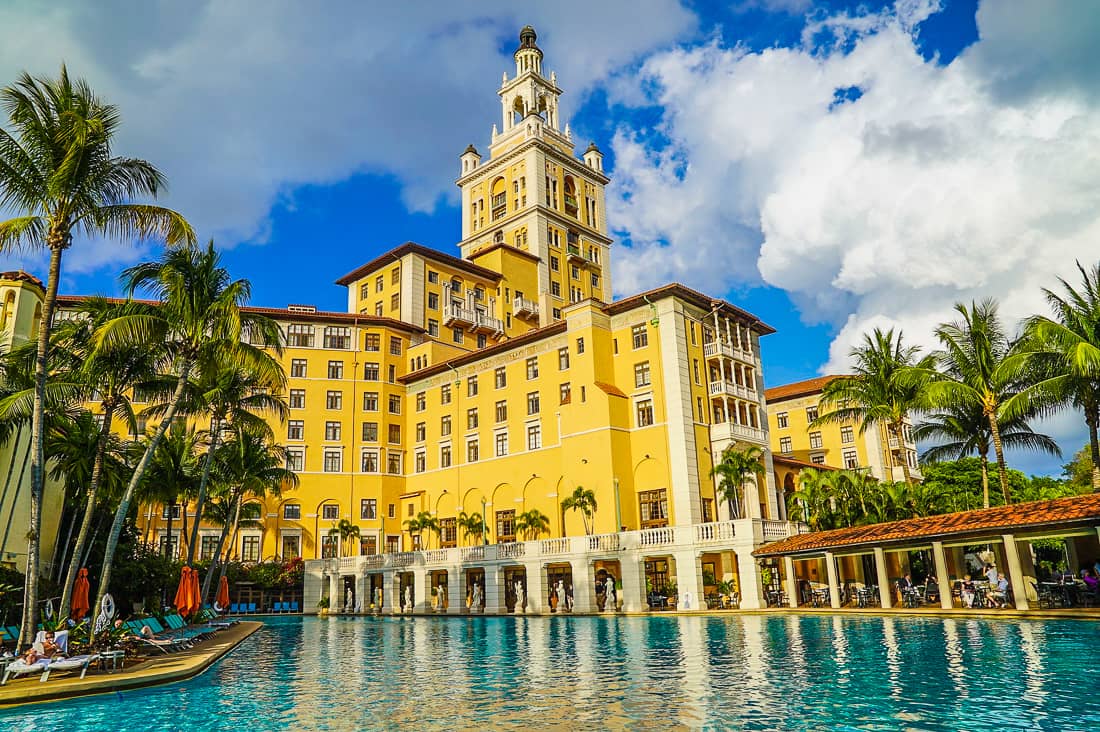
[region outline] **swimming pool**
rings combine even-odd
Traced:
[[[0,712],[0,727],[23,730],[200,730],[397,729],[413,725],[446,728],[626,728],[967,730],[1040,729],[1100,729],[1100,622],[782,615],[677,617],[276,618],[201,677],[181,684]]]

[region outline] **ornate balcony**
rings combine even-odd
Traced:
[[[539,313],[539,309],[538,305],[535,301],[522,297],[515,297],[513,300],[513,314],[517,317],[537,317]]]
[[[745,425],[727,422],[711,424],[710,430],[712,442],[738,440],[751,442],[764,445],[768,442],[764,430]]]
[[[444,313],[444,325],[454,327],[472,327],[476,321],[476,312],[472,309],[459,306],[452,303],[446,309]]]

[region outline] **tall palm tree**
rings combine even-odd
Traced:
[[[135,198],[154,197],[166,186],[163,176],[150,162],[112,155],[112,141],[122,121],[117,108],[100,100],[83,80],[71,80],[64,65],[57,79],[33,78],[24,72],[15,83],[0,91],[0,102],[9,118],[9,130],[0,129],[0,210],[19,211],[19,216],[0,222],[0,250],[46,247],[51,254],[37,342],[34,403],[31,424],[31,507],[28,537],[28,566],[22,627],[23,639],[37,626],[41,509],[45,478],[44,421],[48,344],[55,306],[63,252],[72,245],[74,234],[122,239],[163,238],[169,245],[194,241],[194,233],[182,215],[165,208],[132,202]]]
[[[1079,290],[1060,278],[1063,295],[1044,288],[1043,291],[1055,317],[1035,316],[1027,321],[1024,332],[1028,335],[1029,360],[1040,375],[1035,387],[1036,392],[1047,395],[1051,401],[1082,409],[1089,432],[1089,443],[1092,460],[1091,484],[1094,492],[1100,492],[1100,358],[1100,262],[1087,269],[1077,262],[1082,282]]]
[[[81,557],[89,536],[99,498],[99,487],[104,475],[104,463],[116,418],[121,420],[129,432],[134,432],[136,423],[131,397],[134,392],[156,376],[158,367],[163,366],[164,352],[154,343],[124,343],[101,349],[93,349],[91,345],[95,331],[108,322],[133,310],[131,303],[111,303],[103,298],[93,297],[85,300],[73,310],[71,316],[56,325],[53,339],[55,352],[68,363],[69,377],[79,383],[89,400],[98,399],[98,414],[102,415],[99,427],[99,439],[92,452],[95,456],[95,464],[88,481],[85,505],[73,553],[74,557]],[[69,564],[63,585],[60,612],[61,617],[67,616],[73,587],[79,567],[75,561]]]
[[[1011,339],[1000,322],[997,304],[992,298],[967,305],[959,303],[954,306],[960,320],[942,324],[935,331],[943,349],[932,355],[936,368],[925,367],[914,369],[915,379],[924,382],[924,398],[926,406],[942,410],[980,411],[989,426],[989,435],[995,454],[1003,497],[1006,505],[1011,502],[1001,425],[1002,421],[1021,417],[1034,410],[1035,402],[1020,396],[1029,386],[1023,360],[1014,357],[1019,351],[1018,341]]]
[[[486,533],[486,525],[483,516],[479,513],[468,514],[463,510],[457,518],[456,525],[463,530],[463,537],[469,539],[472,537],[477,538],[481,542]]]
[[[344,518],[329,530],[329,536],[339,539],[342,554],[345,556],[351,555],[351,551],[354,547],[354,541],[359,539],[361,534],[359,526],[355,525],[348,519]]]
[[[549,533],[551,519],[536,508],[522,513],[517,516],[515,525],[516,531],[527,537],[529,540],[536,539],[541,535],[545,533]]]
[[[561,511],[572,510],[581,513],[584,526],[587,535],[591,535],[594,529],[593,524],[594,513],[597,509],[597,503],[595,493],[590,489],[586,489],[582,486],[578,486],[571,495],[561,501]]]
[[[163,505],[167,510],[166,536],[171,537],[174,507],[180,503],[187,506],[187,496],[193,494],[198,482],[199,473],[197,452],[200,442],[199,436],[194,428],[177,422],[171,425],[154,452],[146,470],[146,481],[140,493],[141,502]],[[171,559],[175,560],[180,548],[178,543],[173,551],[170,537],[165,547]],[[138,451],[136,459],[140,459],[147,445],[147,440],[143,439],[138,442]],[[186,522],[180,535],[186,534]],[[186,509],[180,513],[186,518]]]
[[[860,435],[869,429],[884,425],[889,437],[898,445],[899,459],[894,457],[895,449],[890,448],[891,462],[900,461],[905,482],[910,485],[913,481],[905,452],[904,425],[910,413],[914,412],[920,404],[921,384],[906,376],[909,367],[929,368],[931,364],[927,357],[918,361],[919,348],[906,346],[900,332],[895,336],[893,329],[884,332],[876,327],[871,334],[864,334],[863,343],[849,351],[853,361],[853,374],[832,379],[824,388],[819,407],[822,413],[811,423],[812,427],[830,424],[857,423]]]
[[[921,461],[932,463],[948,460],[956,460],[975,454],[980,458],[984,508],[990,507],[990,499],[988,469],[988,456],[992,440],[989,422],[981,409],[973,405],[959,406],[923,415],[921,421],[914,429],[914,436],[918,442],[935,441],[939,443],[923,451]],[[1062,455],[1058,445],[1049,436],[1034,432],[1025,419],[1019,417],[999,422],[1002,443],[1007,448],[1034,450],[1057,456]]]
[[[809,468],[800,470],[797,489],[788,495],[788,514],[793,520],[803,522],[809,525],[811,531],[818,531],[832,527],[832,518],[830,508],[830,490],[828,472]]]
[[[410,534],[410,538],[415,535],[417,539],[417,544],[423,549],[422,539],[422,535],[425,530],[438,534],[441,530],[438,519],[428,512],[420,511],[414,518],[406,521],[404,525]]]
[[[131,295],[141,288],[149,292],[159,301],[141,312],[117,318],[98,329],[95,339],[96,349],[110,347],[118,343],[147,341],[164,343],[172,360],[172,372],[176,382],[162,418],[136,467],[117,510],[107,542],[97,601],[107,592],[114,553],[136,489],[143,479],[148,463],[181,405],[194,368],[199,364],[221,363],[260,373],[279,367],[269,354],[241,338],[243,332],[250,331],[253,339],[278,344],[278,326],[267,318],[241,310],[252,290],[247,280],[232,281],[211,241],[206,247],[188,246],[166,250],[158,261],[140,264],[126,270],[122,277]]]
[[[730,518],[735,519],[741,518],[740,506],[741,496],[746,482],[751,477],[761,480],[765,478],[766,473],[763,461],[764,453],[762,448],[752,445],[740,449],[732,445],[723,452],[721,461],[714,465],[710,474],[719,478],[718,491],[719,498],[727,502]]]

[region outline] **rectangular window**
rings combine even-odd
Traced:
[[[399,452],[389,451],[387,455],[387,473],[393,475],[400,475],[402,471],[403,454]]]
[[[438,320],[432,319],[428,319],[428,332],[429,336],[434,337],[439,337],[439,325]]]
[[[337,441],[341,439],[341,423],[338,421],[327,421],[325,428],[325,441]]]
[[[400,535],[386,535],[386,553],[397,553],[400,548]]]
[[[558,349],[559,365],[559,370],[567,370],[570,364],[569,357],[569,352],[567,346],[562,348]]]
[[[815,407],[806,407],[806,418],[808,423],[811,423],[818,418],[818,407],[814,406]]]
[[[219,537],[215,535],[202,535],[201,540],[200,559],[205,560],[212,559],[218,547]]]
[[[452,424],[450,415],[446,415],[441,417],[441,429],[440,434],[445,437],[450,435],[452,430]]]
[[[467,410],[467,429],[476,429],[478,426],[478,412],[477,408],[472,408]]]
[[[443,384],[440,388],[440,404],[445,405],[451,403],[451,389],[450,384]]]
[[[478,380],[477,376],[470,376],[467,380],[467,396],[472,397],[477,396],[478,392]]]
[[[509,510],[496,511],[496,534],[498,543],[513,542],[516,540],[515,527],[515,509],[507,509]]]
[[[339,450],[324,450],[324,472],[340,472],[342,468],[342,452]],[[330,508],[326,505],[325,509]]]
[[[383,302],[379,301],[375,303],[375,314],[378,318],[383,316]]]
[[[363,411],[376,412],[379,410],[378,402],[379,400],[379,392],[364,392],[363,397]]]
[[[551,256],[550,261],[550,270],[556,272],[560,271],[560,259],[556,256]]]
[[[362,442],[378,442],[378,422],[362,422]]]
[[[366,299],[369,295],[370,292],[369,287],[369,283],[365,282],[360,285],[359,295],[360,299]]]
[[[313,347],[314,341],[314,329],[312,325],[304,324],[292,324],[288,327],[287,334],[287,347]]]
[[[506,431],[502,431],[494,434],[495,448],[495,455],[498,457],[508,455],[508,435]]]
[[[815,464],[821,464],[821,465],[825,464],[825,454],[815,454],[811,456],[811,462]]]
[[[641,524],[642,528],[660,527],[668,525],[668,511],[667,492],[664,488],[656,490],[639,492],[639,500]]]
[[[305,407],[305,390],[301,389],[291,389],[289,392],[288,404],[291,409],[301,409]]]
[[[648,345],[648,334],[647,327],[644,323],[639,325],[633,326],[631,331],[632,335],[633,348],[637,349],[645,347]]]
[[[415,427],[415,434],[417,442],[421,442],[425,441],[426,437],[426,422],[418,422]]]
[[[552,308],[552,320],[558,321],[562,319],[562,313],[560,308]]]
[[[653,404],[651,399],[646,399],[636,402],[636,417],[637,427],[645,427],[654,424],[654,417]]]
[[[538,365],[538,361],[537,357],[531,357],[526,360],[526,376],[528,380],[537,379],[539,374]]]
[[[304,421],[300,420],[288,420],[288,440],[300,440],[304,439]]]
[[[292,520],[296,521],[301,519],[301,508],[300,504],[284,504],[283,509],[283,520]]]
[[[504,388],[507,382],[506,375],[506,371],[505,367],[499,367],[494,370],[494,384],[496,389]]]
[[[327,326],[324,331],[324,347],[328,349],[346,349],[350,348],[350,328],[345,326]]]
[[[440,468],[447,468],[451,466],[452,462],[452,454],[450,445],[444,445],[440,447]]]
[[[651,384],[650,366],[649,361],[644,361],[634,365],[635,384],[636,388],[648,386]]]
[[[343,379],[343,361],[338,361],[330,360],[328,363],[327,373],[329,379]]]
[[[415,453],[414,462],[414,469],[416,473],[421,473],[426,471],[426,453],[423,451],[419,451]]]
[[[325,534],[321,538],[321,558],[324,559],[334,558],[337,553],[337,548],[338,536]]]
[[[781,437],[780,442],[780,452],[786,454],[790,454],[792,451],[792,437]]]
[[[495,403],[495,421],[498,423],[504,423],[507,419],[507,403],[504,399]]]
[[[452,328],[452,341],[459,344],[463,343],[463,331],[458,328]]]
[[[541,426],[538,424],[527,425],[527,449],[532,450],[541,449]]]
[[[599,276],[593,272],[590,276],[591,288],[596,291],[599,287]]]
[[[439,273],[435,271],[429,270],[428,273],[428,282],[434,284],[439,282]]]
[[[398,310],[400,306],[400,293],[395,293],[391,295],[390,304],[390,310]]]
[[[395,285],[399,284],[400,280],[400,267],[393,269],[391,275],[391,284]]]
[[[561,383],[559,387],[560,404],[569,404],[571,401],[571,386],[569,382]]]
[[[399,444],[401,441],[401,424],[388,424],[388,442],[391,444]]]
[[[329,390],[326,394],[326,409],[333,410],[337,410],[342,409],[342,392],[337,390]]]
[[[822,435],[821,431],[809,432],[809,441],[811,449],[821,449],[823,441],[822,439]]]
[[[286,448],[286,452],[287,460],[286,469],[293,472],[301,472],[304,468],[304,450],[301,448]]]
[[[390,414],[401,414],[401,399],[400,395],[392,394],[388,396],[388,410]]]
[[[378,294],[384,290],[384,278],[382,275],[378,275],[375,280],[375,290]]]
[[[453,548],[457,546],[457,520],[454,518],[444,518],[439,520],[440,528],[440,536],[441,548]]]
[[[241,558],[242,562],[258,562],[260,550],[260,536],[254,535],[242,536],[242,541]]]
[[[551,281],[551,294],[556,297],[561,297],[561,287],[560,283],[556,281]]]
[[[390,341],[390,346],[389,351],[391,355],[395,355],[400,356],[402,353],[402,342],[401,338],[395,336],[391,336]]]
[[[174,521],[181,518],[181,504],[177,504],[170,506],[165,505],[162,509],[162,519],[167,520],[170,512]]]
[[[379,473],[379,453],[374,450],[366,450],[361,453],[361,472],[366,473]]]
[[[295,378],[305,378],[307,374],[307,359],[292,359],[291,364],[291,376]]]
[[[701,500],[702,514],[702,519],[704,523],[712,522],[714,519],[713,500],[708,498],[704,498]]]
[[[854,431],[852,426],[843,426],[841,429],[841,440],[842,444],[850,444],[854,442]]]
[[[693,375],[695,384],[699,385],[701,384],[699,363],[698,359],[693,359]]]
[[[376,362],[365,362],[364,365],[363,377],[365,381],[380,381],[380,365]]]
[[[533,415],[538,414],[540,410],[540,396],[538,391],[527,393],[527,415]]]
[[[374,333],[366,333],[364,341],[364,350],[370,352],[376,352],[380,351],[380,346],[381,338],[380,334]]]
[[[581,337],[576,339],[576,346],[578,355],[585,353],[585,344],[584,339],[585,338]]]
[[[788,412],[779,412],[776,416],[777,420],[777,424],[778,428],[783,429],[788,427]]]
[[[426,408],[426,392],[421,391],[416,394],[416,412],[423,412]]]
[[[843,460],[845,469],[853,469],[859,467],[857,451],[853,449],[848,449],[843,451]]]
[[[477,462],[479,458],[479,444],[476,438],[467,441],[467,463]]]
[[[373,520],[377,519],[377,499],[361,499],[361,520]]]

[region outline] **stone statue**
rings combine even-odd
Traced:
[[[383,601],[383,591],[381,587],[375,588],[375,607],[380,614],[381,610]]]
[[[406,611],[411,613],[413,610],[412,587],[411,585],[406,585],[404,595],[405,602],[404,603],[404,608]]]
[[[574,605],[574,600],[572,592],[572,584],[566,590],[565,598],[568,611],[572,612]]]
[[[447,587],[441,582],[438,586],[437,591],[440,609],[445,612],[448,606]]]
[[[516,580],[514,584],[515,602],[514,612],[523,614],[526,597],[525,599],[525,593],[522,582],[520,580]]]
[[[481,589],[478,583],[474,581],[473,586],[471,600],[471,611],[473,612],[481,610]]]
[[[605,581],[605,610],[609,612],[615,612],[617,609],[617,593],[615,587],[615,579],[609,575]]]
[[[346,596],[345,609],[346,612],[351,612],[354,606],[353,590],[349,587],[346,592]]]
[[[566,599],[564,582],[559,579],[555,586],[555,591],[557,595],[558,603],[558,608],[564,613],[568,608],[568,604]]]

